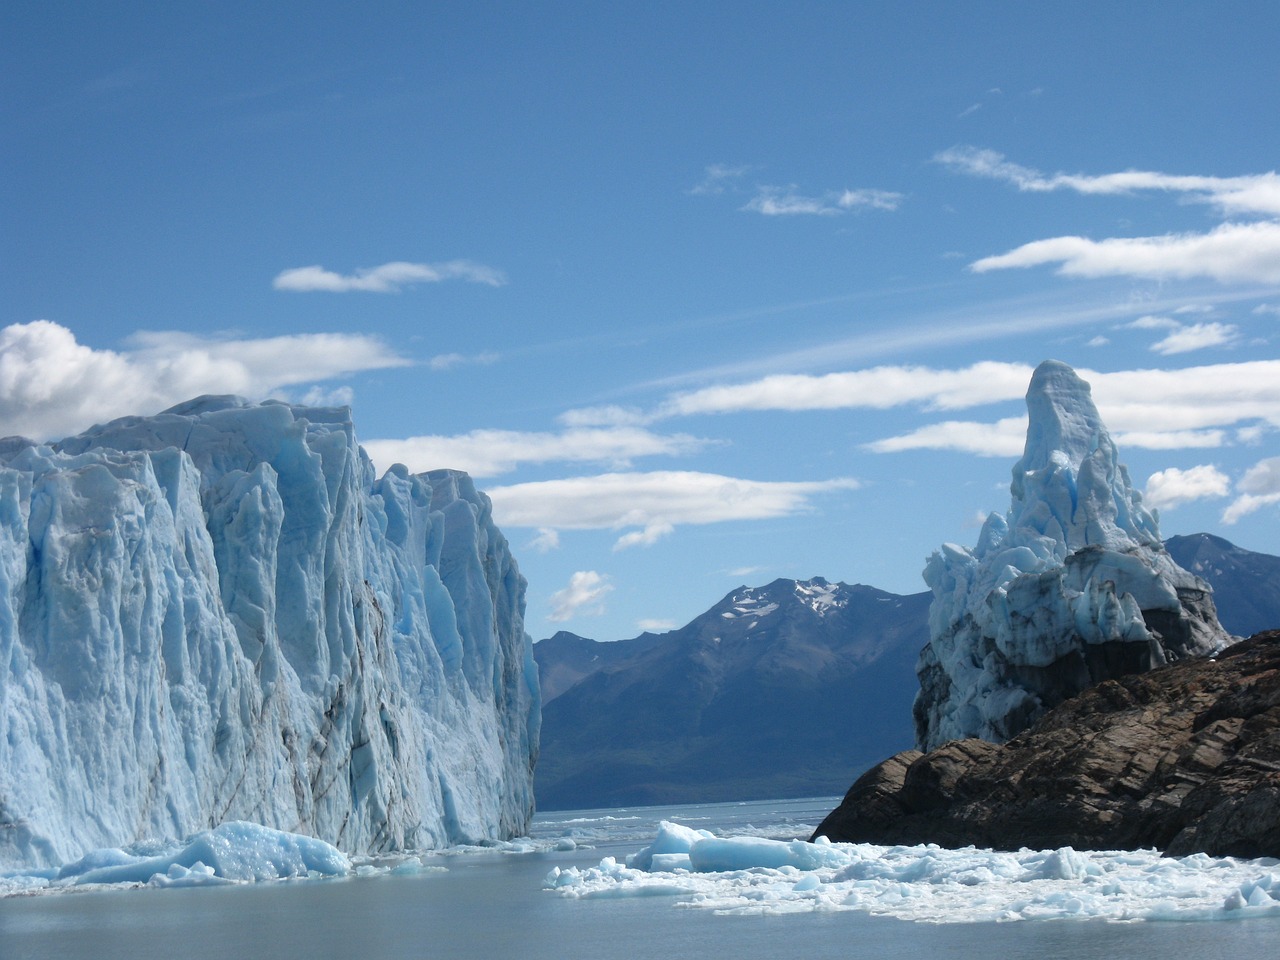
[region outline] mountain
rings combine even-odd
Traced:
[[[929,642],[920,656],[920,691],[914,706],[917,745],[927,750],[954,739],[973,737],[999,742],[1014,736],[1051,707],[1104,680],[1146,670],[1171,660],[1205,655],[1224,647],[1230,639],[1218,622],[1211,589],[1205,581],[1177,565],[1161,543],[1156,518],[1143,507],[1092,400],[1089,386],[1066,364],[1048,360],[1035,369],[1026,396],[1029,420],[1024,455],[1013,467],[1010,510],[989,515],[973,551],[949,543],[930,557],[923,575],[932,592]]]
[[[1222,538],[1205,533],[1186,536],[1173,536],[1164,542],[1168,552],[1179,565],[1203,578],[1212,585],[1220,622],[1227,631],[1238,636],[1249,636],[1260,631],[1280,627],[1280,557],[1245,550]]]
[[[912,732],[907,707],[917,687],[914,666],[926,634],[927,594],[900,596],[868,587],[815,580],[777,580],[763,587],[737,589],[680,630],[613,643],[598,643],[563,633],[534,645],[534,655],[556,693],[544,703],[541,750],[536,785],[540,809],[555,809],[816,795],[843,791],[850,774],[911,742]]]
[[[532,768],[537,752],[539,695],[530,642],[523,625],[525,585],[484,497],[465,474],[445,470],[412,477],[399,465],[376,479],[347,411],[206,396],[153,417],[120,419],[49,446],[13,437],[0,443],[0,866],[46,866],[143,838],[174,839],[235,819],[314,836],[354,853],[498,838],[526,832],[533,809]]]

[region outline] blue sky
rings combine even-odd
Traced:
[[[1030,368],[1051,356],[1086,375],[1136,484],[1160,510],[1163,534],[1214,531],[1250,549],[1280,553],[1280,125],[1276,121],[1280,9],[1269,3],[837,3],[101,4],[15,1],[1,9],[0,174],[0,433],[50,438],[210,392],[352,405],[359,434],[379,466],[466,467],[487,491],[529,583],[528,627],[536,639],[562,628],[606,640],[685,622],[739,584],[816,575],[914,593],[926,555],[946,540],[972,545],[982,513],[1006,508]]]

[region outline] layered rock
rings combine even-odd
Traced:
[[[53,864],[88,850],[150,838],[178,838],[229,820],[246,820],[327,840],[350,852],[362,852],[502,837],[525,831],[532,812],[539,704],[536,670],[523,622],[525,584],[481,494],[464,474],[446,471],[413,477],[398,465],[376,480],[346,411],[204,397],[155,417],[121,419],[49,446],[11,438],[0,449],[0,866]]]
[[[836,841],[1020,848],[1132,849],[1152,846],[1174,856],[1202,852],[1217,856],[1280,857],[1280,630],[1232,646],[1215,659],[1186,660],[1143,674],[1103,682],[1045,715],[1030,729],[1002,746],[975,739],[953,741],[927,754],[911,750],[894,756],[865,773],[815,832]]]
[[[1000,742],[1018,733],[1051,707],[1101,681],[1221,649],[1231,640],[1218,622],[1210,588],[1205,581],[1177,566],[1161,544],[1156,517],[1146,510],[1091,399],[1089,386],[1064,364],[1048,360],[1036,369],[1027,392],[1029,423],[1024,455],[1013,468],[1010,509],[1003,515],[991,513],[973,550],[948,543],[930,558],[923,575],[934,596],[930,611],[930,638],[917,667],[921,688],[914,705],[917,745],[928,750],[950,740],[973,737]]]

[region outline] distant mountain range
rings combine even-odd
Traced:
[[[602,643],[563,631],[533,646],[543,684],[542,746],[534,784],[539,809],[559,809],[841,794],[859,772],[914,743],[911,704],[919,687],[914,664],[928,636],[929,593],[903,595],[815,578],[807,581],[780,579],[760,588],[741,587],[679,630]],[[1280,625],[1280,557],[1247,551],[1213,535],[1199,534],[1168,539],[1166,545],[1177,564],[1203,577],[1214,587],[1220,621],[1229,632],[1242,636]]]
[[[815,578],[809,581],[777,580],[763,587],[737,589],[680,630],[603,644],[564,632],[535,644],[534,651],[545,681],[541,751],[534,789],[540,809],[559,809],[832,794],[844,791],[853,774],[914,742],[910,706],[917,684],[913,664],[927,637],[928,593],[905,596]]]

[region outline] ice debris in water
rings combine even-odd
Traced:
[[[337,848],[321,840],[242,821],[232,821],[196,834],[178,845],[147,841],[126,849],[110,848],[99,849],[61,867],[0,876],[0,893],[30,892],[97,885],[203,886],[297,878],[341,877],[352,872],[352,861]]]
[[[1091,397],[1090,386],[1065,364],[1048,360],[1036,368],[1026,396],[1029,417],[1024,456],[1013,466],[1010,510],[989,515],[973,550],[949,543],[929,558],[923,577],[933,593],[929,641],[916,668],[922,685],[914,707],[918,745],[927,751],[951,739],[974,737],[1001,742],[1020,732],[1046,710],[1101,680],[1146,670],[1170,660],[1211,653],[1231,641],[1218,622],[1210,586],[1175,563],[1162,546],[1156,516],[1144,508]]]
[[[1156,851],[1078,851],[1066,846],[1057,850],[1004,852],[969,847],[952,851],[932,845],[886,847],[876,845],[774,840],[751,837],[720,837],[664,820],[653,842],[621,863],[611,856],[590,868],[553,868],[544,885],[564,897],[582,899],[672,895],[679,905],[741,916],[852,910],[909,920],[941,923],[1056,919],[1155,920],[1218,920],[1280,915],[1280,861],[1212,858],[1200,853],[1179,859],[1161,857]]]

